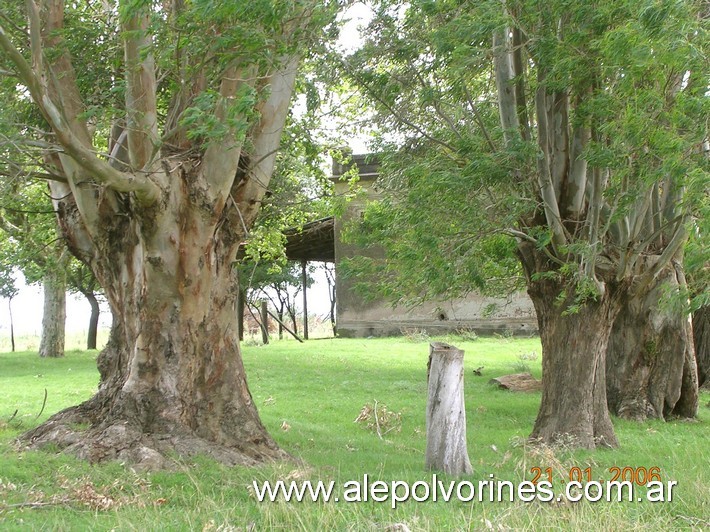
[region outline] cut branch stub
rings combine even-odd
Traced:
[[[425,466],[429,470],[442,471],[451,475],[472,474],[472,467],[467,453],[466,434],[466,423],[463,381],[463,351],[446,343],[435,342],[430,344],[430,352],[428,366],[428,391],[426,421],[427,442]]]

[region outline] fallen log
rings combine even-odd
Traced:
[[[501,376],[490,380],[488,384],[494,384],[500,388],[518,392],[528,392],[541,390],[542,385],[541,381],[537,380],[529,373],[519,373],[517,374],[513,374]]]

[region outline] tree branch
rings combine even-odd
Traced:
[[[439,88],[437,87],[437,92],[436,97],[432,99],[432,103],[431,105],[438,116],[445,121],[449,128],[459,139],[463,139],[462,135],[452,118],[445,113],[441,107],[441,102],[442,100]],[[431,85],[427,83],[419,71],[418,69],[412,68],[415,76],[422,86],[422,89],[427,90],[433,90]]]
[[[225,198],[228,194],[236,175],[242,151],[243,141],[234,125],[229,125],[228,120],[229,107],[234,104],[234,100],[240,89],[245,86],[253,87],[256,81],[256,67],[247,68],[245,72],[233,66],[225,71],[220,84],[220,99],[217,105],[216,118],[228,128],[225,138],[219,141],[210,142],[205,152],[202,172],[210,188],[210,193],[213,198]]]
[[[550,173],[557,201],[561,200],[562,184],[568,179],[569,163],[569,101],[567,93],[563,91],[555,91],[552,95],[548,93],[546,99],[548,115],[547,123]],[[550,106],[550,96],[552,97]]]
[[[680,252],[688,238],[689,234],[687,228],[688,218],[686,215],[679,224],[673,237],[660,256],[654,265],[642,275],[639,285],[636,289],[638,293],[644,293],[648,287],[657,277],[663,269],[671,262],[678,252]]]
[[[548,132],[546,94],[544,83],[537,88],[536,99],[536,111],[538,122],[538,143],[542,154],[538,158],[538,166],[537,179],[547,223],[552,233],[552,242],[555,247],[564,245],[567,241],[561,219],[557,197],[550,170],[551,159],[549,151]],[[541,77],[545,76],[540,72]]]
[[[588,277],[593,277],[598,252],[599,236],[599,229],[601,217],[603,194],[602,170],[598,168],[593,168],[592,173],[592,177],[591,196],[589,200],[589,209],[586,222],[589,228],[588,245],[592,256],[588,260],[585,267],[585,272]]]
[[[35,179],[39,179],[49,181],[55,181],[64,183],[68,183],[66,177],[61,175],[48,172],[27,172],[23,175]],[[13,177],[14,175],[8,172],[0,171],[0,176],[5,177]]]
[[[566,192],[570,215],[576,219],[580,216],[585,206],[584,203],[587,180],[587,160],[584,158],[583,153],[591,137],[590,129],[584,125],[579,125],[574,128],[570,150],[570,169]]]
[[[269,97],[258,107],[261,117],[258,124],[253,133],[252,150],[250,157],[251,164],[244,178],[236,185],[233,196],[247,227],[251,226],[256,216],[260,202],[268,186],[275,165],[277,150],[280,144],[281,136],[286,120],[297,73],[299,58],[295,56],[281,58],[279,69],[275,71],[271,77],[271,91]]]
[[[542,250],[543,252],[552,262],[561,266],[565,264],[564,262],[550,253],[546,246],[542,247],[539,245],[539,241],[530,235],[521,231],[512,228],[508,228],[503,231],[503,233],[529,242],[535,244],[536,248]]]
[[[503,132],[506,146],[509,148],[520,127],[516,103],[515,89],[512,82],[513,78],[513,74],[510,54],[508,50],[508,40],[506,34],[507,30],[497,30],[493,36],[493,60],[498,98],[498,105],[501,125]]]
[[[521,136],[525,141],[530,140],[531,134],[525,92],[525,65],[522,54],[524,46],[523,41],[523,31],[517,27],[512,27],[512,63],[511,61],[513,79],[515,80],[515,89],[514,93]]]
[[[150,10],[147,6],[133,7],[122,1],[122,7],[130,13],[123,22],[124,49],[126,65],[126,102],[129,157],[133,170],[144,170],[151,162],[159,146],[157,119],[156,86],[155,62],[151,51],[152,43],[148,30],[150,23]]]
[[[43,60],[43,54],[41,40],[41,26],[38,7],[34,0],[26,0],[25,2],[28,14],[30,35],[30,46],[32,61],[33,71],[39,75],[44,71]]]
[[[466,98],[469,107],[473,115],[474,119],[478,125],[482,132],[487,142],[493,153],[497,153],[497,149],[490,136],[481,117],[477,107],[474,102],[467,85],[466,85],[465,81],[462,81],[462,85]]]
[[[159,192],[158,187],[147,179],[138,179],[135,175],[118,172],[107,163],[98,158],[93,151],[87,148],[71,129],[59,109],[51,99],[36,73],[10,40],[1,25],[0,27],[0,47],[5,53],[16,68],[22,82],[28,89],[33,99],[52,128],[56,135],[59,142],[64,148],[67,154],[80,166],[99,182],[121,192],[134,192],[139,200],[146,205],[152,203],[158,198]]]
[[[449,155],[457,151],[449,144],[429,134],[421,127],[403,116],[399,113],[373,90],[369,90],[366,82],[356,73],[349,68],[347,61],[343,61],[342,65],[358,82],[361,86],[368,90],[370,96],[386,109],[389,114],[402,124],[408,127],[424,138],[445,148],[450,158],[455,159]]]

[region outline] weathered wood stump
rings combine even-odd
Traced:
[[[430,351],[428,367],[428,391],[426,421],[427,442],[425,463],[427,469],[439,471],[454,475],[469,474],[473,471],[467,452],[466,433],[466,423],[463,381],[463,351],[448,344],[436,342],[430,344]]]
[[[536,379],[529,373],[520,373],[501,376],[490,380],[488,384],[495,384],[500,388],[518,392],[523,392],[540,391],[542,387],[542,382]]]

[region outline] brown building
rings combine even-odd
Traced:
[[[378,174],[378,165],[365,155],[356,155],[351,158],[357,166],[360,178],[359,185],[363,189],[365,200],[352,200],[343,216],[334,220],[333,235],[334,257],[336,268],[337,320],[338,335],[349,337],[360,337],[394,335],[413,329],[419,329],[431,334],[460,330],[472,330],[482,334],[500,333],[529,335],[537,331],[537,321],[532,303],[524,292],[517,293],[506,299],[498,299],[472,294],[467,297],[459,299],[430,301],[414,308],[393,307],[388,301],[365,301],[352,288],[353,281],[337,273],[338,264],[343,258],[355,256],[364,251],[355,246],[343,243],[340,237],[344,225],[360,216],[368,199],[376,199],[378,194],[375,184]],[[346,169],[338,164],[333,164],[335,194],[347,194],[349,184],[339,179]],[[378,251],[367,250],[371,256]]]

